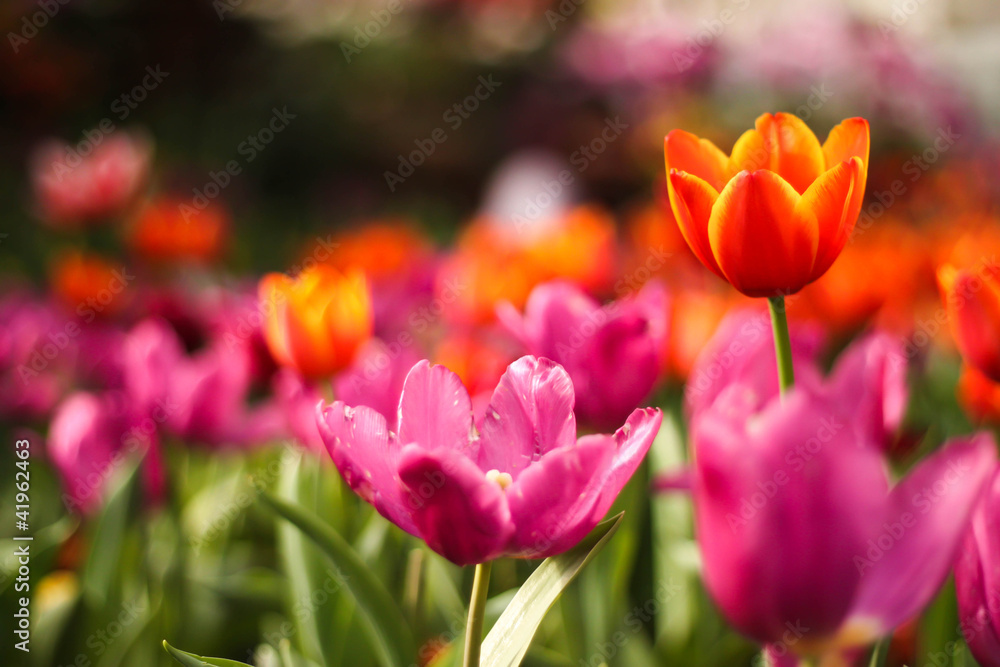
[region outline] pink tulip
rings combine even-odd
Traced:
[[[996,464],[996,450],[991,437],[982,435],[950,442],[918,465],[900,482],[891,486],[880,449],[858,444],[862,432],[849,426],[854,416],[841,412],[842,402],[798,387],[759,406],[753,387],[736,384],[728,387],[711,408],[697,415],[691,429],[695,451],[694,496],[697,536],[701,546],[707,587],[728,620],[742,632],[762,643],[786,643],[789,624],[801,630],[792,651],[805,655],[845,650],[873,642],[916,614],[931,600],[950,570],[970,516]]]
[[[824,376],[819,366],[818,357],[822,342],[822,332],[811,327],[793,326],[790,333],[797,385],[807,388],[814,393],[822,393],[841,403],[840,411],[852,415],[851,426],[862,431],[863,440],[887,450],[903,420],[909,395],[907,383],[908,361],[900,341],[886,333],[873,333],[855,341],[841,354],[829,376]],[[729,386],[737,384],[752,388],[759,406],[779,395],[774,347],[769,316],[765,310],[746,309],[727,316],[696,361],[685,392],[685,409],[692,419],[710,407]]]
[[[86,155],[70,146],[54,140],[38,149],[32,159],[31,177],[39,212],[45,221],[53,225],[64,226],[97,221],[121,214],[135,199],[147,178],[152,150],[149,141],[138,135],[118,132],[102,138]]]
[[[1000,470],[994,476],[991,484],[974,513],[970,528],[965,537],[961,555],[955,569],[955,578],[962,631],[971,652],[983,667],[1000,667],[1000,528]]]
[[[385,417],[369,407],[348,407],[341,401],[318,407],[317,422],[327,449],[347,483],[384,516],[404,530],[425,540],[432,549],[459,565],[487,562],[498,557],[539,558],[561,553],[579,542],[603,517],[650,447],[663,418],[657,409],[636,410],[613,435],[590,435],[576,439],[573,386],[566,371],[552,361],[528,356],[513,362],[501,378],[480,429],[474,428],[470,395],[457,376],[446,368],[421,361],[407,375],[400,398],[398,432],[389,431]]]
[[[276,403],[265,403],[251,407],[247,402],[251,379],[252,362],[249,344],[239,344],[223,339],[211,340],[207,346],[188,355],[174,330],[162,320],[148,319],[136,326],[129,334],[125,343],[125,383],[139,410],[146,413],[157,407],[162,407],[165,413],[165,427],[176,436],[214,446],[231,444],[241,446],[261,443],[280,436],[284,429],[284,419]]]
[[[730,385],[737,382],[753,386],[762,398],[777,396],[779,391],[775,352],[770,317],[765,308],[746,308],[728,314],[697,358],[689,376],[685,389],[685,406],[688,416],[692,418],[712,405],[719,395]],[[796,381],[800,383],[818,375],[817,359],[823,344],[823,334],[816,328],[791,324],[790,335]]]
[[[650,282],[636,294],[611,303],[603,307],[576,286],[557,280],[535,288],[529,297],[523,318],[510,303],[502,303],[497,311],[500,321],[524,346],[530,354],[551,359],[562,365],[570,375],[577,395],[576,414],[581,421],[600,428],[608,428],[620,423],[649,395],[659,377],[667,332],[668,306],[666,292],[660,283]]]
[[[163,475],[159,452],[155,415],[141,417],[133,411],[127,396],[112,392],[99,395],[80,392],[68,397],[57,407],[49,431],[46,450],[62,481],[64,491],[63,500],[70,509],[90,514],[99,509],[104,499],[108,482],[133,455],[144,455],[143,471],[147,492],[153,498],[159,498],[163,491]]]
[[[43,417],[49,413],[66,391],[71,380],[71,368],[76,357],[76,336],[82,331],[76,322],[60,315],[59,311],[50,304],[27,292],[11,291],[0,298],[0,416],[6,419],[24,421]]]
[[[875,332],[855,341],[840,355],[832,372],[825,383],[826,390],[841,400],[843,413],[853,415],[854,424],[869,431],[865,434],[877,445],[886,448],[890,445],[904,418],[909,397],[907,381],[908,361],[902,344],[898,338],[885,333]]]

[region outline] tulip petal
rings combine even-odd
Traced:
[[[407,374],[399,400],[399,441],[405,445],[416,443],[429,450],[441,447],[467,452],[472,448],[471,437],[473,420],[471,400],[467,390],[457,375],[443,365],[432,365],[426,360],[420,360]]]
[[[945,296],[951,326],[958,347],[964,359],[995,382],[1000,382],[1000,277],[993,266],[977,274],[969,270],[957,270],[947,264],[938,270],[938,279]]]
[[[756,129],[747,131],[736,141],[730,161],[730,173],[745,171],[768,170],[779,175],[797,192],[801,194],[825,171],[825,160],[822,148],[814,134],[803,121],[793,114],[780,113],[762,115],[756,119]]]
[[[263,327],[263,333],[268,343],[270,351],[279,364],[287,366],[294,365],[290,352],[285,328],[283,324],[285,320],[285,313],[288,307],[285,291],[292,281],[286,276],[279,273],[269,273],[262,278],[259,285],[259,299],[262,305],[273,308],[275,312],[273,317],[264,318]]]
[[[781,399],[775,398],[762,413],[748,420],[743,414],[730,415],[715,407],[697,417],[692,429],[695,452],[694,492],[697,536],[702,549],[706,585],[719,606],[738,629],[761,642],[780,641],[789,623],[801,623],[810,642],[831,638],[851,608],[860,576],[851,558],[862,548],[878,523],[887,488],[881,457],[874,449],[858,447],[844,417],[831,410],[832,405],[800,389],[793,389]]]
[[[828,170],[841,163],[855,157],[861,159],[863,174],[866,170],[869,159],[870,129],[868,121],[859,117],[855,117],[843,121],[832,129],[822,147],[826,169]]]
[[[840,400],[844,413],[857,415],[854,422],[863,438],[884,449],[889,446],[891,436],[901,424],[905,413],[909,395],[907,380],[908,365],[904,350],[895,337],[885,333],[873,333],[851,344],[840,356],[830,378],[829,391]]]
[[[857,157],[839,164],[820,176],[804,193],[795,207],[795,215],[800,225],[816,229],[819,237],[817,257],[812,271],[813,281],[823,275],[839,255],[855,227],[861,206],[864,184],[861,180],[861,162]]]
[[[724,279],[726,279],[716,260],[709,240],[708,229],[713,207],[719,196],[718,192],[702,179],[692,174],[671,169],[668,173],[668,191],[672,209],[682,235],[694,254],[705,266]]]
[[[495,559],[501,555],[514,530],[506,497],[500,485],[488,479],[475,463],[456,450],[443,448],[428,451],[417,445],[409,445],[402,450],[399,462],[399,475],[405,487],[408,505],[413,508],[419,534],[433,550],[459,565],[471,565]]]
[[[664,152],[667,175],[673,170],[690,174],[704,181],[717,192],[724,187],[729,177],[729,160],[725,153],[708,140],[679,129],[670,132],[664,139]]]
[[[774,172],[756,171],[737,174],[726,187],[713,207],[708,227],[708,234],[713,254],[727,280],[739,291],[749,296],[764,296],[787,295],[796,292],[812,280],[812,269],[818,248],[818,233],[814,225],[804,223],[794,212],[799,198],[793,188]]]
[[[883,635],[919,612],[939,590],[955,560],[970,517],[996,467],[995,445],[989,436],[981,435],[947,445],[926,459],[891,491],[888,507],[881,524],[864,549],[854,557],[862,576],[859,592],[850,617],[877,621]]]
[[[615,451],[615,442],[609,437],[599,436],[550,451],[525,470],[506,492],[512,518],[517,531],[507,549],[508,554],[529,558],[541,558],[560,553],[578,542],[596,525],[599,519],[594,517],[594,504],[600,493],[598,472],[611,461]]]
[[[400,452],[398,440],[387,428],[385,418],[375,410],[363,406],[352,408],[339,401],[323,408],[322,402],[316,406],[316,419],[319,433],[330,455],[345,481],[362,499],[371,504],[385,517],[407,532],[419,536],[410,508],[405,506],[396,465]]]
[[[525,356],[512,363],[502,377],[494,392],[481,425],[481,440],[478,461],[483,470],[495,469],[508,473],[515,479],[531,462],[536,461],[548,451],[574,443],[576,434],[576,423],[573,409],[575,400],[573,385],[566,371],[550,359]]]
[[[955,582],[962,630],[971,652],[983,667],[1000,667],[1000,532],[996,528],[996,521],[1000,513],[1000,471],[994,477],[989,489],[981,500],[966,534],[960,557],[955,566]]]
[[[660,429],[662,422],[662,412],[655,408],[635,409],[624,425],[611,436],[616,446],[616,450],[611,465],[601,471],[599,487],[602,491],[594,510],[594,521],[600,521],[611,507],[619,493],[641,464]],[[601,435],[590,435],[580,439],[581,444],[591,438],[608,437]]]

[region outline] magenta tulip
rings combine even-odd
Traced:
[[[851,427],[860,430],[863,440],[887,450],[903,420],[909,396],[907,381],[908,361],[900,342],[888,333],[875,332],[855,341],[839,356],[831,373],[824,377],[818,359],[823,340],[820,331],[810,327],[792,325],[790,335],[797,384],[815,393],[825,394],[840,404],[840,412],[851,415]],[[759,405],[779,395],[778,377],[774,371],[776,360],[768,313],[762,310],[748,309],[728,315],[697,359],[685,391],[685,408],[691,419],[711,407],[729,386],[736,384],[752,389]]]
[[[918,613],[932,599],[953,564],[968,521],[995,466],[996,452],[991,436],[982,435],[949,443],[915,467],[904,479],[891,486],[880,448],[858,445],[863,434],[850,426],[852,415],[842,412],[840,400],[799,388],[760,404],[753,388],[736,384],[727,388],[710,409],[698,414],[692,427],[696,463],[693,484],[697,537],[702,549],[706,586],[728,620],[740,631],[762,643],[786,643],[789,624],[801,631],[790,650],[801,655],[838,652],[873,642]]]
[[[775,371],[776,357],[769,314],[766,309],[746,308],[728,314],[696,359],[685,388],[685,409],[690,419],[710,407],[721,393],[730,385],[737,382],[752,386],[763,398],[777,396],[779,392],[778,377]],[[790,329],[792,357],[797,378],[800,383],[818,374],[817,360],[824,341],[821,330],[808,326],[797,326],[793,324]]]
[[[600,428],[609,428],[621,423],[651,392],[662,369],[668,323],[668,304],[665,289],[658,283],[649,283],[636,294],[602,306],[575,285],[556,281],[536,287],[529,297],[523,317],[508,303],[501,304],[497,311],[500,321],[522,344],[529,354],[552,359],[564,367],[571,377],[577,396],[576,413],[579,420]]]
[[[541,558],[569,550],[599,522],[642,460],[658,430],[662,416],[657,409],[636,410],[613,435],[597,434],[576,438],[573,386],[566,371],[551,360],[524,356],[509,366],[497,387],[480,429],[474,428],[470,395],[457,376],[446,368],[420,361],[407,374],[398,406],[398,431],[390,431],[383,415],[369,407],[349,407],[340,401],[317,408],[318,427],[331,457],[350,487],[398,527],[425,540],[432,549],[459,565],[482,563],[500,557]]]
[[[975,512],[968,532],[965,537],[961,555],[955,569],[955,578],[962,631],[971,652],[983,667],[1000,667],[1000,527],[1000,472],[998,470]]]
[[[56,409],[49,431],[46,450],[62,481],[64,503],[72,510],[88,514],[97,510],[102,504],[108,482],[131,456],[144,455],[143,472],[147,494],[155,499],[163,492],[163,475],[155,423],[156,415],[143,417],[135,413],[127,395],[111,391],[101,395],[79,392],[68,396]]]
[[[284,417],[276,403],[267,402],[253,406],[248,405],[253,360],[249,344],[236,345],[221,338],[209,341],[207,346],[189,355],[185,351],[178,335],[167,323],[157,319],[146,319],[129,333],[125,342],[125,383],[139,411],[145,413],[160,407],[165,414],[164,427],[176,436],[209,445],[251,445],[270,441],[284,432]]]

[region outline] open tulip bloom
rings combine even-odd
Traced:
[[[577,438],[573,386],[565,369],[547,359],[525,356],[511,364],[499,382],[480,428],[474,428],[470,396],[458,377],[447,368],[419,361],[406,376],[399,402],[398,432],[389,431],[384,415],[366,406],[350,407],[339,401],[318,408],[318,428],[332,459],[350,487],[398,527],[422,539],[435,551],[458,565],[485,563],[501,557],[540,558],[558,554],[572,547],[597,525],[641,462],[659,428],[662,417],[659,409],[637,409],[613,435],[597,434]]]
[[[799,387],[762,403],[752,389],[736,384],[695,419],[692,430],[696,461],[693,486],[697,536],[702,550],[706,586],[728,620],[742,632],[764,644],[781,644],[782,651],[804,656],[835,654],[871,644],[918,613],[932,598],[951,569],[971,515],[996,467],[996,446],[989,434],[957,439],[932,454],[895,485],[890,485],[880,447],[849,426],[850,417],[834,398]]]
[[[432,549],[458,565],[476,564],[463,665],[477,666],[491,561],[500,557],[543,558],[571,549],[599,523],[643,459],[659,429],[663,417],[657,408],[637,409],[613,435],[595,434],[577,438],[573,385],[565,369],[549,359],[525,356],[512,363],[500,380],[478,429],[474,424],[471,397],[458,376],[446,368],[420,360],[407,374],[399,400],[397,432],[390,431],[385,416],[368,406],[350,407],[341,402],[316,406],[319,431],[332,459],[350,487],[398,527],[426,541]]]

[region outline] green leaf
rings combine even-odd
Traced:
[[[891,642],[888,638],[883,638],[875,647],[871,656],[870,667],[885,667]]]
[[[112,491],[102,511],[91,540],[93,547],[83,571],[82,582],[85,596],[98,608],[107,601],[113,582],[120,573],[122,554],[128,534],[128,524],[134,512],[141,457],[136,457],[122,461],[123,469],[113,470],[108,485]]]
[[[339,580],[355,599],[381,664],[387,667],[395,667],[411,663],[416,653],[410,630],[397,603],[353,548],[335,531],[311,514],[298,507],[264,492],[261,496],[268,506],[279,515],[293,524],[320,547],[339,574]]]
[[[173,657],[176,662],[187,667],[253,667],[245,663],[227,659],[206,657],[199,656],[174,648],[164,639],[163,646],[166,652]]]
[[[602,523],[587,537],[572,549],[560,555],[546,559],[523,584],[507,608],[490,631],[483,643],[482,654],[482,667],[515,667],[521,663],[543,618],[562,592],[581,570],[605,545],[619,527],[624,513],[620,514]]]

